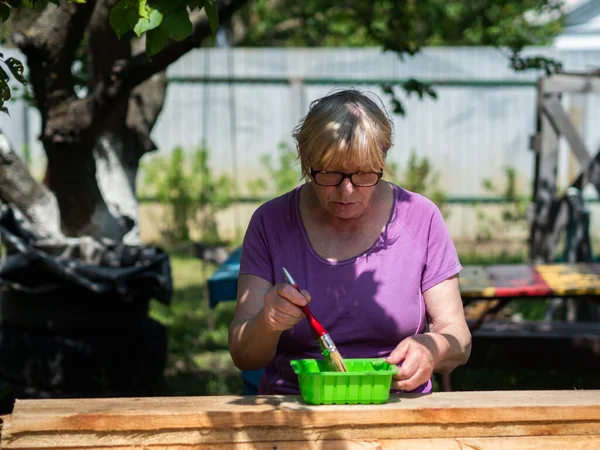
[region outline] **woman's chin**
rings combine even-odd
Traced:
[[[364,212],[361,208],[358,208],[356,204],[345,204],[343,205],[339,204],[335,204],[333,208],[330,209],[330,212],[336,217],[342,219],[352,219],[360,217]]]

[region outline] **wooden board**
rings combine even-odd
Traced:
[[[62,400],[17,400],[13,413],[5,424],[2,436],[2,449],[189,449],[193,448],[238,449],[363,448],[462,448],[458,445],[478,445],[493,448],[600,448],[600,391],[508,391],[504,392],[458,392],[392,396],[386,405],[343,405],[313,406],[304,404],[298,396],[238,396]]]
[[[466,299],[513,298],[532,298],[578,296],[600,296],[600,265],[591,263],[571,263],[569,264],[515,264],[499,265],[467,266],[460,272],[460,283],[461,295]]]

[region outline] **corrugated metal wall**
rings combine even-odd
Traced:
[[[481,185],[484,178],[503,180],[503,167],[511,166],[517,169],[522,192],[529,193],[533,171],[533,155],[529,148],[529,137],[535,130],[536,92],[534,84],[540,73],[516,73],[509,68],[507,55],[494,48],[432,48],[401,61],[395,54],[382,52],[378,49],[237,49],[200,49],[186,55],[169,68],[168,75],[175,80],[169,86],[165,107],[152,135],[163,153],[179,145],[191,151],[204,139],[211,151],[211,162],[216,172],[225,172],[235,177],[240,185],[262,173],[261,155],[275,153],[280,142],[292,144],[291,133],[312,100],[347,84],[330,81],[334,79],[370,80],[411,78],[455,82],[437,87],[438,100],[407,98],[398,90],[405,103],[406,117],[394,116],[396,140],[389,158],[403,167],[411,150],[429,157],[440,174],[440,186],[449,196],[476,196],[486,194]],[[35,111],[26,109],[21,102],[9,105],[11,117],[0,115],[0,126],[18,150],[28,141],[36,161],[41,161],[43,153],[37,141],[39,119]],[[600,148],[600,127],[596,126],[600,103],[600,96],[589,95],[584,97],[565,96],[565,108],[578,118],[585,141],[593,152]],[[561,61],[567,71],[587,71],[600,67],[600,50],[529,49],[527,53],[553,57]],[[183,78],[219,77],[296,80],[289,83],[204,83],[182,82]],[[355,85],[360,89],[372,91],[388,104],[388,99],[375,82]],[[560,176],[566,182],[568,152],[565,147]],[[457,225],[466,233],[470,221],[456,217]],[[484,81],[498,81],[496,86],[481,86]],[[323,84],[314,83],[314,78],[327,79]]]

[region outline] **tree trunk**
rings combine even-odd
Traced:
[[[206,15],[202,15],[195,21],[193,33],[182,41],[170,41],[162,51],[149,60],[142,49],[131,47],[131,36],[126,35],[120,41],[110,26],[109,13],[118,0],[89,0],[83,4],[61,2],[60,7],[49,5],[27,31],[13,35],[13,40],[26,56],[34,99],[41,114],[42,130],[40,137],[48,160],[46,183],[55,196],[60,212],[61,231],[68,236],[88,236],[138,242],[137,205],[135,197],[135,180],[141,155],[155,149],[150,134],[161,110],[166,91],[166,68],[184,54],[201,45],[204,39],[212,34]],[[73,73],[73,63],[79,52],[87,55],[87,87],[83,90],[76,91]],[[220,0],[217,5],[220,22],[225,24],[248,0]],[[4,174],[0,172],[0,185]]]
[[[164,72],[154,76],[134,90],[128,102],[127,119],[125,123],[111,130],[104,130],[93,151],[96,167],[96,178],[109,214],[95,214],[90,221],[90,228],[99,231],[100,235],[105,236],[112,230],[118,234],[125,233],[119,239],[132,244],[139,243],[138,206],[135,187],[140,158],[145,153],[155,148],[149,136],[163,106],[167,84],[166,76]]]

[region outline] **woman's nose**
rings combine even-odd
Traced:
[[[337,187],[339,191],[344,192],[353,192],[354,188],[354,186],[351,181],[350,178],[344,178],[341,183]]]

